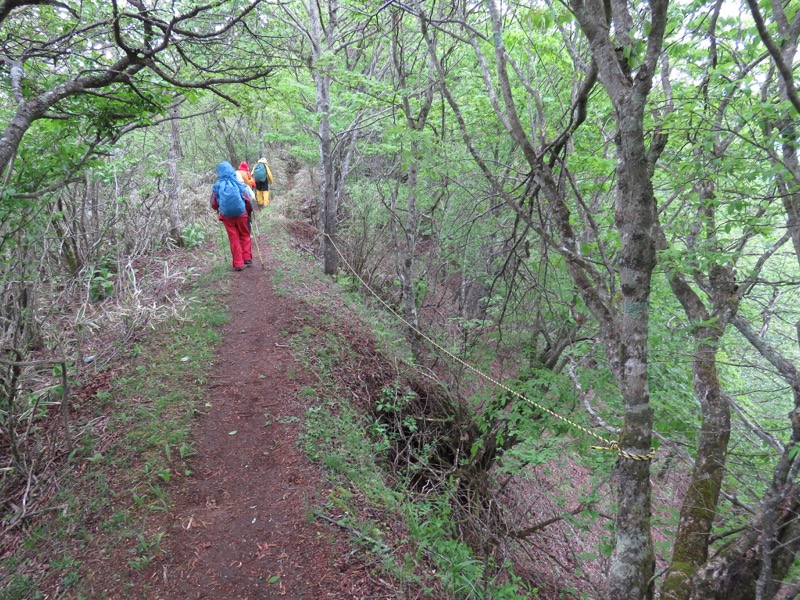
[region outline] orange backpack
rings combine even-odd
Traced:
[[[252,175],[248,171],[241,170],[237,171],[241,174],[246,185],[248,185],[251,189],[255,189],[256,185],[255,181]]]

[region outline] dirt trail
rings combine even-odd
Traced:
[[[313,519],[312,509],[326,493],[319,468],[309,464],[296,442],[306,408],[296,393],[302,382],[293,375],[297,369],[287,344],[287,336],[298,329],[304,318],[295,302],[275,295],[268,279],[272,263],[269,246],[261,240],[267,270],[263,270],[256,255],[253,267],[231,273],[230,320],[224,327],[223,342],[215,363],[207,407],[195,423],[192,436],[197,454],[189,461],[193,475],[177,490],[171,513],[173,523],[161,547],[165,550],[149,577],[147,597],[171,599],[208,598],[231,599],[237,598],[334,599],[366,597],[359,589],[366,580],[364,567],[351,561],[337,567],[337,560],[350,553],[344,534]]]

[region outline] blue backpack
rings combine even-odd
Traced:
[[[220,179],[214,187],[220,212],[222,216],[229,218],[233,218],[241,216],[245,213],[245,203],[242,194],[241,187],[235,180],[225,179]]]
[[[256,182],[263,182],[267,181],[267,173],[266,168],[264,163],[259,162],[256,165],[253,172],[253,176]]]

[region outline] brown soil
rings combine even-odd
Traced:
[[[192,435],[196,455],[189,461],[192,475],[173,487],[173,507],[163,523],[148,523],[151,530],[167,531],[156,563],[123,586],[115,576],[117,570],[129,571],[124,563],[103,565],[93,588],[108,598],[138,597],[173,599],[213,598],[218,599],[335,599],[395,597],[386,595],[350,547],[346,532],[315,518],[315,509],[323,503],[329,491],[320,468],[308,462],[296,442],[308,401],[295,394],[303,382],[286,340],[304,320],[297,303],[274,294],[268,277],[274,266],[263,240],[265,270],[256,256],[252,267],[240,272],[231,271],[230,316],[216,362],[206,412],[196,420]]]

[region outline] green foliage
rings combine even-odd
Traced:
[[[528,587],[514,573],[510,565],[506,565],[506,577],[491,578],[488,574],[498,568],[491,559],[487,562],[479,559],[464,541],[459,539],[453,527],[453,516],[446,500],[430,502],[418,502],[408,506],[407,518],[411,537],[417,544],[417,561],[423,557],[430,559],[435,566],[435,574],[444,591],[453,597],[468,600],[491,598],[507,600],[529,598],[538,595],[537,591]]]
[[[138,531],[134,535],[137,542],[133,548],[129,549],[129,553],[134,555],[128,562],[129,566],[137,571],[145,570],[161,552],[161,542],[163,538],[164,532],[158,532],[148,537]]]
[[[24,575],[20,576],[13,575],[4,591],[6,600],[27,600],[31,598],[35,599],[39,599],[43,597],[42,593],[36,589],[36,584],[32,577]]]
[[[185,246],[189,249],[193,249],[204,243],[206,239],[206,233],[204,228],[198,224],[195,223],[188,225],[181,230],[181,238]]]
[[[105,299],[113,295],[116,276],[115,272],[109,268],[105,267],[91,268],[88,275],[89,283],[89,287],[90,299],[95,302]]]
[[[380,390],[380,394],[375,403],[375,408],[378,413],[385,413],[392,414],[402,412],[406,407],[416,396],[413,391],[401,388],[399,382],[393,382],[389,385],[384,387]]]

